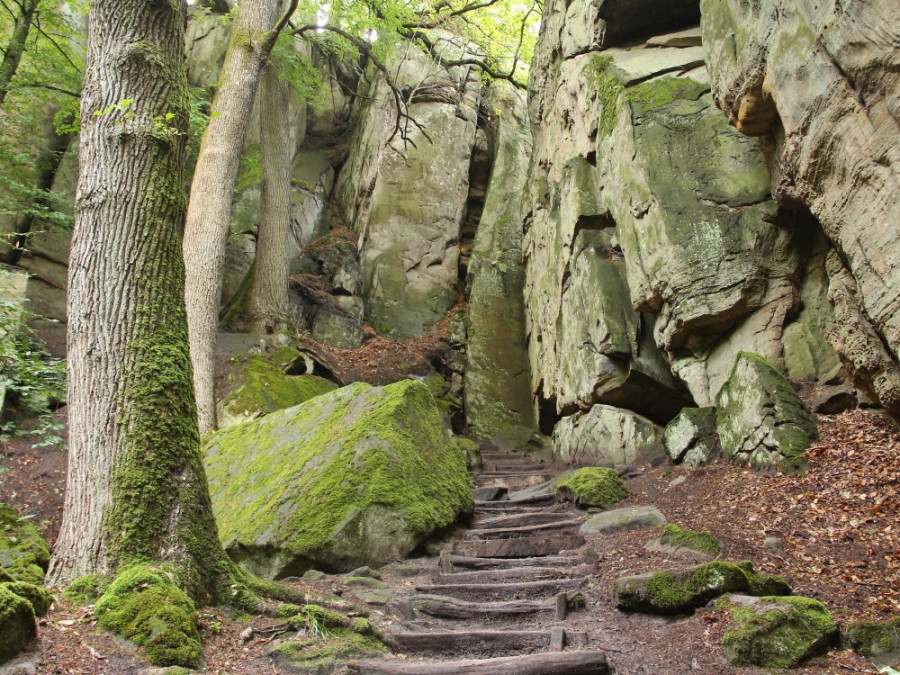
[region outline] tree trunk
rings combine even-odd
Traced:
[[[25,43],[29,33],[34,14],[41,0],[25,0],[17,5],[19,12],[14,21],[13,32],[4,54],[0,67],[0,105],[1,107],[8,92],[12,80],[17,70],[25,49]]]
[[[288,271],[287,251],[289,227],[290,189],[290,171],[293,151],[290,146],[289,111],[291,90],[289,84],[279,80],[276,67],[270,62],[262,72],[259,106],[260,116],[260,160],[262,167],[262,177],[256,259],[249,308],[250,318],[253,323],[269,332],[280,330],[289,324]]]
[[[183,251],[186,270],[185,294],[200,434],[209,433],[216,428],[214,362],[220,295],[224,269],[225,248],[230,218],[233,190],[261,71],[274,42],[273,28],[278,20],[279,0],[244,0],[240,6],[217,90],[211,106],[212,115],[201,145],[192,183],[184,236]]]
[[[92,0],[86,74],[81,107],[80,169],[69,270],[68,295],[69,470],[63,522],[50,567],[49,582],[62,585],[86,573],[111,573],[132,559],[170,561],[179,573],[179,582],[196,601],[213,600],[232,569],[220,545],[199,450],[183,300],[184,278],[179,235],[185,210],[184,157],[189,108],[183,44],[187,5],[181,2],[146,2],[142,0]]]

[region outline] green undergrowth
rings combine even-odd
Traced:
[[[669,524],[664,527],[659,538],[660,544],[677,548],[684,548],[706,554],[713,557],[718,556],[721,550],[720,544],[709,531],[697,531],[685,530],[674,524]]]
[[[783,597],[770,596],[759,599],[764,603],[771,603],[770,607],[755,608],[741,606],[723,601],[721,606],[729,608],[734,626],[724,633],[722,640],[732,664],[747,666],[753,665],[765,668],[794,668],[809,658],[824,652],[833,645],[837,636],[837,628],[829,612],[820,601],[803,597]]]
[[[607,509],[627,497],[627,491],[621,479],[613,469],[602,467],[585,467],[575,471],[569,476],[557,481],[557,493],[560,498],[574,503],[578,507],[585,508],[596,507]]]

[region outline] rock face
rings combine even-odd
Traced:
[[[713,96],[731,123],[747,135],[762,136],[772,169],[771,178],[774,194],[779,203],[802,203],[818,218],[858,287],[857,308],[870,330],[885,344],[895,363],[900,346],[900,270],[894,262],[900,255],[900,232],[889,224],[900,221],[900,204],[895,197],[900,189],[900,148],[896,142],[900,107],[900,9],[889,0],[855,4],[851,10],[834,1],[819,3],[808,0],[767,0],[749,5],[738,0],[701,0],[704,47],[711,71]],[[839,347],[852,362],[854,345],[844,340]]]
[[[557,424],[553,433],[553,452],[559,461],[571,466],[597,466],[610,467],[620,471],[648,461],[655,462],[661,461],[665,456],[663,428],[643,417],[629,411],[603,405],[595,405],[585,415],[566,417]]]
[[[20,319],[28,282],[28,275],[0,268],[0,315],[0,345],[3,341],[12,339],[10,333],[15,333]],[[7,385],[6,378],[1,378],[0,383],[0,412],[2,414]]]
[[[419,336],[444,317],[457,298],[460,227],[467,202],[469,165],[475,140],[477,111],[481,88],[480,74],[471,66],[459,66],[447,69],[412,48],[395,69],[397,87],[416,89],[407,112],[417,122],[409,129],[411,143],[405,143],[395,128],[396,110],[386,82],[372,74],[373,85],[367,93],[371,103],[363,110],[351,144],[351,151],[339,177],[335,197],[345,219],[359,237],[367,318],[377,333],[394,339]],[[467,49],[456,45],[448,33],[437,40],[440,52],[453,60],[465,54]]]
[[[520,169],[527,164],[531,150],[531,135],[524,98],[509,85],[496,84],[486,90],[484,107],[493,115],[488,137],[493,161],[486,197],[468,265],[469,307],[468,338],[468,362],[465,374],[465,404],[470,436],[477,438],[491,438],[501,435],[516,435],[521,429],[534,429],[525,327],[524,295],[525,271],[522,258],[521,200],[510,197],[524,192],[526,175]]]
[[[224,547],[235,560],[254,573],[269,579],[300,574],[312,567],[328,571],[346,571],[362,565],[376,566],[405,556],[435,530],[448,525],[473,508],[473,500],[464,458],[441,423],[440,413],[425,385],[411,379],[379,389],[359,382],[292,408],[213,434],[203,449],[214,509]]]
[[[758,355],[741,352],[738,356],[730,377],[718,395],[717,418],[718,432],[725,456],[734,463],[747,464],[756,469],[767,469],[775,465],[786,471],[801,469],[806,465],[803,453],[818,436],[817,421],[793,390],[790,384],[777,370]]]
[[[665,427],[665,443],[668,454],[673,463],[682,463],[692,468],[697,468],[717,460],[720,450],[716,432],[716,410],[713,406],[705,408],[685,408]]]

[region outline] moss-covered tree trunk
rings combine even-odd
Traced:
[[[203,138],[193,178],[185,228],[183,249],[186,272],[185,298],[189,323],[190,345],[200,431],[205,434],[216,429],[214,362],[220,294],[224,270],[225,249],[231,212],[231,204],[238,168],[262,68],[274,43],[280,0],[243,0],[240,5],[216,93],[211,106],[212,116]]]
[[[170,561],[181,575],[179,582],[197,601],[212,601],[231,568],[218,540],[199,448],[183,298],[184,279],[180,233],[185,211],[184,156],[189,107],[183,44],[187,5],[177,0],[91,0],[86,76],[81,106],[80,169],[68,282],[69,472],[62,528],[53,553],[50,582],[61,585],[87,573],[110,572],[135,559]]]
[[[289,322],[288,270],[287,250],[289,230],[290,184],[290,168],[293,154],[290,142],[289,113],[291,88],[289,84],[280,80],[275,65],[270,62],[263,71],[260,92],[260,158],[262,166],[262,178],[256,260],[249,305],[250,318],[258,326],[272,332],[286,327]]]
[[[24,0],[13,4],[17,11],[13,17],[13,31],[9,41],[4,47],[4,53],[3,58],[0,62],[0,105],[1,107],[9,90],[10,85],[20,63],[25,50],[25,43],[31,28],[32,22],[40,0]]]

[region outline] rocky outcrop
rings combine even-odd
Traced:
[[[387,80],[373,72],[369,78],[374,83],[366,93],[370,103],[362,109],[351,143],[351,151],[337,181],[335,197],[345,219],[359,237],[363,275],[363,290],[368,321],[379,334],[395,339],[421,335],[442,318],[457,299],[459,236],[468,193],[469,164],[475,139],[477,111],[481,90],[481,76],[472,66],[459,66],[448,69],[411,47],[403,52],[391,69],[395,73],[394,84],[411,98],[405,113],[412,119],[400,119]],[[461,56],[467,49],[456,45],[449,34],[437,38],[438,47],[447,57]]]
[[[704,408],[685,408],[665,427],[665,443],[668,454],[673,463],[682,463],[688,467],[695,468],[709,464],[717,459],[720,451],[716,427],[716,410],[713,406]]]
[[[530,392],[530,379],[524,319],[525,315],[524,298],[525,269],[522,260],[521,200],[513,197],[525,191],[525,175],[522,170],[529,160],[532,144],[524,97],[509,84],[492,84],[486,91],[483,106],[491,117],[488,126],[489,155],[493,158],[487,192],[468,265],[469,311],[467,365],[465,375],[465,408],[470,435],[478,439],[529,434],[535,424]]]
[[[206,441],[204,453],[213,506],[223,544],[232,557],[250,571],[268,579],[300,574],[313,567],[328,571],[346,571],[364,565],[376,566],[407,555],[436,529],[446,527],[473,508],[473,498],[464,458],[442,423],[438,408],[424,383],[406,379],[380,389],[360,382],[248,423],[217,432]]]
[[[0,344],[10,341],[18,329],[24,302],[28,280],[27,275],[0,267],[0,318]],[[3,376],[0,380],[0,413],[2,413],[7,389],[7,378]]]
[[[740,352],[729,379],[719,392],[716,416],[719,436],[724,454],[731,461],[738,464],[748,464],[753,468],[763,470],[776,465],[786,472],[806,467],[804,452],[818,436],[817,421],[793,390],[789,382],[770,364],[758,355]]]
[[[704,46],[712,77],[712,94],[731,124],[748,135],[761,136],[771,168],[772,193],[780,204],[802,203],[817,217],[858,289],[855,313],[868,327],[853,321],[859,330],[884,343],[889,358],[871,374],[857,367],[856,380],[870,380],[864,389],[877,394],[876,378],[886,376],[883,366],[896,378],[900,333],[900,268],[894,263],[900,256],[900,234],[892,224],[900,221],[900,204],[894,196],[900,191],[900,148],[896,142],[900,123],[900,16],[896,3],[886,0],[845,6],[836,2],[817,3],[806,0],[766,0],[748,5],[737,0],[702,0]],[[856,341],[845,336],[837,341],[838,350],[856,351]],[[842,351],[844,359],[853,363],[859,357]]]

